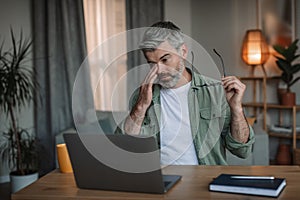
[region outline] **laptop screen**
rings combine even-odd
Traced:
[[[80,135],[72,133],[74,134],[64,134],[64,138],[66,142],[72,165],[77,186],[80,188],[92,189],[116,190],[137,192],[158,193],[164,193],[166,190],[161,171],[159,152],[155,138],[151,137],[147,138],[139,138],[126,135],[112,135],[90,134]],[[180,178],[180,176],[176,176],[177,180],[170,179],[166,182],[177,182]]]

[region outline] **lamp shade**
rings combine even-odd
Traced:
[[[257,29],[252,29],[254,30],[249,30],[247,31],[243,41],[242,50],[242,58],[245,63],[249,65],[261,65],[265,63],[268,60],[269,56],[269,52],[268,45],[264,36],[261,30]]]

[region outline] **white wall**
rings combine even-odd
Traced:
[[[17,34],[22,28],[24,36],[31,37],[31,5],[30,0],[0,0],[0,44],[3,40],[7,41],[5,43],[4,49],[10,45],[10,27],[12,27]],[[22,113],[19,114],[19,125],[23,128],[33,128],[34,120],[34,115],[33,106],[29,106],[29,108],[24,109]],[[1,161],[0,168],[0,183],[8,181],[8,177],[9,171]],[[5,115],[4,116],[1,110],[0,121],[0,135],[4,131],[6,131],[9,126],[8,120]],[[27,63],[30,65],[32,63]]]
[[[212,51],[213,48],[216,48],[222,56],[228,72],[228,74],[237,75],[246,75],[248,68],[242,61],[240,57],[240,52],[242,41],[246,30],[252,28],[256,28],[256,9],[255,4],[256,0],[249,0],[245,1],[235,0],[227,0],[223,1],[215,0],[206,1],[202,0],[192,0],[192,35],[195,40],[197,40],[211,55],[217,64],[219,61]]]
[[[220,62],[217,56],[213,53],[212,49],[215,48],[223,57],[227,75],[242,76],[248,76],[250,73],[251,67],[244,63],[241,58],[241,52],[242,42],[245,34],[248,29],[254,29],[258,27],[257,20],[257,13],[256,0],[249,0],[245,1],[235,0],[222,0],[224,1],[214,0],[207,1],[203,0],[192,0],[192,37],[200,43],[210,54],[218,66],[220,66]],[[248,102],[252,100],[252,86],[251,82],[247,82],[247,89],[244,96],[244,100]],[[261,67],[256,67],[256,74],[261,74]],[[276,96],[275,92],[269,90],[269,96]],[[262,94],[260,90],[257,95],[258,97]]]
[[[191,37],[192,35],[192,30],[191,11],[192,7],[191,6],[191,0],[165,0],[165,20],[174,22],[176,25],[180,27],[185,34]]]

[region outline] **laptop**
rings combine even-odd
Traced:
[[[66,133],[63,135],[67,146],[71,162],[77,187],[84,189],[94,189],[120,191],[151,193],[163,194],[170,190],[181,179],[181,175],[163,175],[160,166],[160,157],[156,141],[154,137],[144,138],[139,138],[127,135],[84,134]]]

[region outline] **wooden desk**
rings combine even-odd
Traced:
[[[286,188],[282,192],[278,199],[300,199],[299,191],[300,191],[300,166],[169,166],[163,170],[164,173],[175,174],[179,174],[183,176],[181,181],[167,193],[163,195],[138,193],[121,192],[94,190],[85,190],[77,188],[74,179],[73,174],[64,174],[56,170],[39,179],[38,181],[11,196],[13,200],[22,199],[33,200],[37,199],[41,200],[46,199],[53,199],[57,200],[70,199],[115,199],[124,199],[122,200],[131,199],[180,199],[184,200],[201,199],[265,199],[275,199],[273,198],[261,197],[235,194],[212,192],[208,191],[208,185],[210,181],[221,173],[231,173],[251,175],[269,175],[286,178],[287,184]]]

